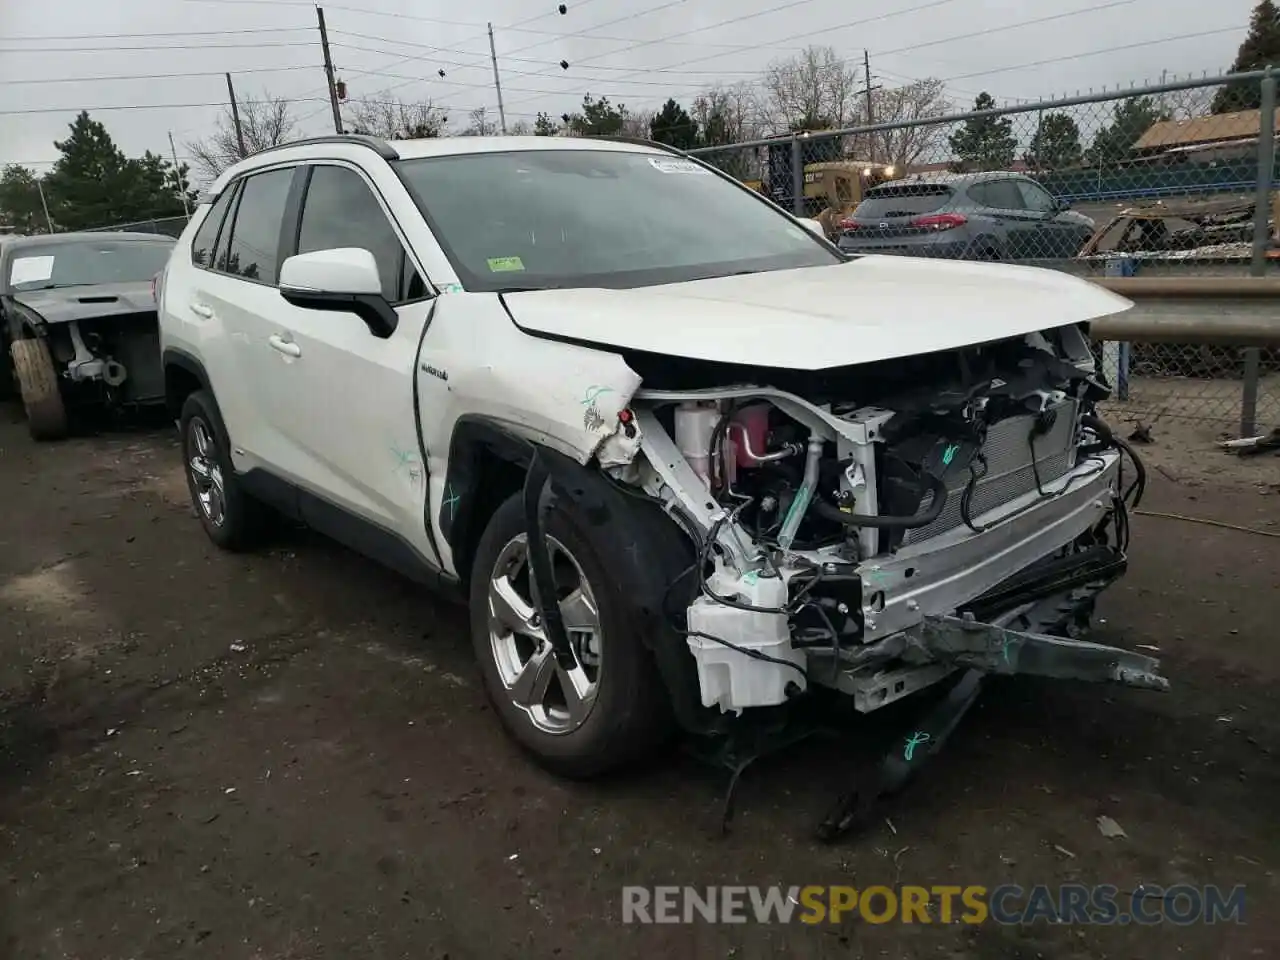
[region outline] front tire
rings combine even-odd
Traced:
[[[506,501],[493,515],[477,547],[471,576],[470,607],[473,642],[485,689],[506,731],[540,764],[560,776],[588,779],[639,759],[653,750],[672,728],[671,709],[654,662],[629,611],[621,578],[609,574],[609,546],[601,541],[604,528],[586,523],[572,503],[562,503],[545,519],[544,532],[552,559],[560,606],[575,658],[571,670],[559,666],[539,621],[532,599],[523,498],[519,493]]]
[[[216,403],[208,392],[201,390],[191,394],[183,404],[179,423],[181,432],[185,474],[193,506],[209,538],[219,547],[234,552],[248,550],[259,544],[265,535],[270,517],[268,508],[247,493],[232,466],[227,435]]]
[[[25,412],[30,436],[37,441],[59,440],[65,437],[69,429],[65,405],[59,389],[57,374],[47,343],[41,336],[13,341],[10,347],[13,376],[17,383]]]

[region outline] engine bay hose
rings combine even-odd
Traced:
[[[532,582],[535,604],[543,622],[546,635],[558,663],[566,669],[571,669],[576,663],[556,596],[554,572],[544,532],[542,499],[551,482],[549,468],[535,445],[523,489],[523,501],[527,530],[527,553]]]
[[[1081,424],[1094,431],[1105,444],[1109,444],[1127,455],[1133,464],[1136,476],[1134,481],[1122,495],[1126,501],[1133,497],[1132,501],[1129,505],[1130,509],[1137,508],[1145,491],[1147,478],[1146,468],[1141,458],[1131,444],[1117,436],[1108,424],[1095,415],[1089,414],[1081,417]]]
[[[941,516],[948,498],[948,491],[942,479],[926,471],[924,477],[933,496],[928,510],[912,516],[894,516],[868,515],[846,512],[820,499],[815,499],[811,507],[824,519],[851,527],[895,530],[900,529],[918,529],[929,525]]]

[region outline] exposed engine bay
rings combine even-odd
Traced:
[[[156,314],[152,311],[75,320],[49,328],[48,339],[52,357],[65,372],[66,381],[94,391],[93,400],[110,406],[158,402],[164,398],[164,382],[154,358],[159,354]]]
[[[1095,595],[1124,572],[1129,508],[1141,495],[1145,477],[1139,458],[1098,417],[1096,407],[1110,392],[1098,376],[1086,331],[1077,325],[967,348],[804,375],[792,372],[742,386],[689,390],[689,382],[707,383],[706,371],[683,371],[666,357],[646,370],[644,357],[627,359],[645,379],[629,413],[643,438],[644,457],[609,469],[614,477],[659,499],[696,544],[696,560],[668,591],[668,612],[696,660],[703,707],[729,712],[783,704],[817,684],[853,695],[858,710],[871,711],[938,682],[964,666],[1121,682],[1163,688],[1150,659],[1087,643],[1059,648],[1050,637],[1076,637],[1087,624]]]

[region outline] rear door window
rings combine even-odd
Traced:
[[[280,240],[284,213],[294,172],[293,168],[284,168],[250,176],[244,181],[232,228],[225,270],[230,274],[251,280],[274,285],[278,278]]]
[[[968,193],[975,201],[984,206],[1001,210],[1024,210],[1023,196],[1014,180],[994,180],[970,186]]]
[[[899,217],[911,217],[936,211],[946,205],[952,198],[953,192],[949,186],[935,184],[897,184],[875,188],[869,192],[853,213],[856,218],[862,220],[889,219]]]
[[[218,231],[216,247],[214,253],[213,269],[222,272],[227,272],[228,250],[232,231],[231,227],[237,211],[240,193],[241,182],[238,181],[226,190],[231,198],[222,228]]]
[[[194,265],[207,268],[213,265],[214,251],[220,229],[235,192],[234,185],[231,185],[216,199],[192,241],[191,260]]]
[[[1053,213],[1056,209],[1056,203],[1054,197],[1036,183],[1021,179],[1017,184],[1023,199],[1025,207],[1030,210],[1043,213]]]

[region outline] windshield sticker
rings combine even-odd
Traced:
[[[649,157],[648,162],[656,170],[663,173],[676,173],[710,175],[711,171],[698,164],[686,159]]]
[[[54,260],[54,256],[37,256],[17,259],[12,264],[10,279],[11,284],[18,284],[47,281],[51,279]]]
[[[516,272],[525,270],[521,257],[516,256],[511,256],[507,257],[489,258],[487,264],[491,272]]]

